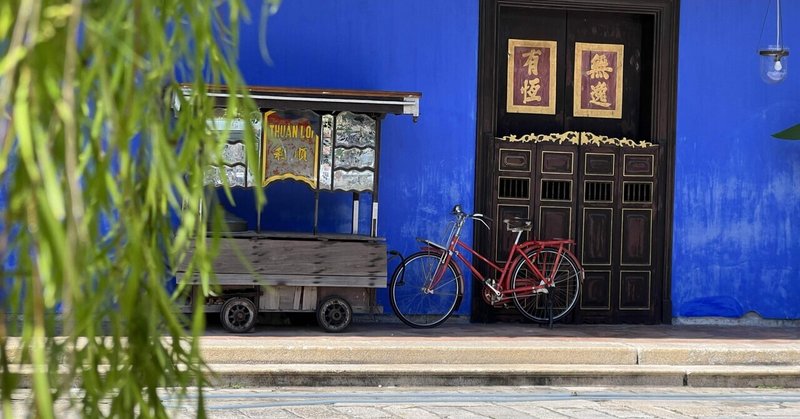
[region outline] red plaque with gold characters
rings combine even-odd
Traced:
[[[509,39],[508,44],[507,104],[507,113],[516,113],[555,114],[556,102],[556,81],[557,41]]]
[[[624,46],[620,44],[599,44],[575,42],[574,92],[573,112],[574,116],[622,119],[622,101]]]

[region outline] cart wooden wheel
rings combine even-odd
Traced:
[[[220,315],[221,323],[226,330],[233,333],[242,333],[250,331],[255,324],[257,316],[255,305],[250,299],[239,297],[235,297],[227,300],[223,306]]]
[[[352,321],[352,309],[350,305],[344,298],[336,296],[329,296],[321,302],[318,306],[316,315],[318,323],[325,331],[334,333],[341,332],[347,328]]]

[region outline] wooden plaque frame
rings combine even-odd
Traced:
[[[575,42],[574,90],[573,116],[622,119],[624,46],[620,44],[602,44]],[[603,64],[595,65],[595,59],[604,60]],[[603,89],[595,93],[595,89]]]
[[[548,114],[552,115],[556,113],[557,41],[508,39],[507,86],[512,86],[507,91],[507,113],[515,113]],[[536,50],[540,52],[536,60],[537,64],[534,70],[526,70],[524,67],[526,55]],[[537,90],[541,91],[540,95],[528,101],[524,92],[527,86],[525,82],[531,83],[535,80]],[[537,59],[542,56],[544,60]]]

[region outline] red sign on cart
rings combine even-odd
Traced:
[[[265,126],[263,138],[263,174],[262,186],[266,186],[271,182],[284,179],[292,179],[306,183],[313,188],[317,188],[318,165],[321,119],[319,115],[311,111],[281,111],[277,110],[265,113]]]

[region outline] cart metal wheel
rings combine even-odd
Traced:
[[[352,309],[350,305],[344,298],[336,296],[329,296],[321,302],[318,306],[316,315],[318,323],[326,332],[336,333],[341,332],[347,328],[352,321]]]
[[[257,317],[257,313],[255,305],[250,299],[239,297],[235,297],[227,300],[223,306],[220,315],[221,323],[226,330],[233,333],[244,333],[249,331],[254,327]]]

